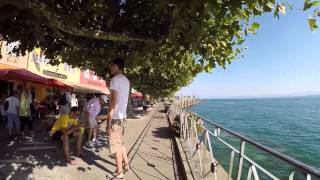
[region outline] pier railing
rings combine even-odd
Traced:
[[[171,120],[178,120],[180,125],[180,138],[183,143],[186,150],[195,175],[202,179],[229,179],[227,180],[236,179],[238,180],[246,178],[248,180],[254,179],[256,180],[263,179],[271,179],[275,180],[286,179],[292,180],[297,179],[304,179],[308,180],[315,179],[320,179],[320,171],[303,163],[252,140],[238,133],[223,127],[196,114],[174,105],[171,105],[169,109],[168,114]],[[265,167],[265,164],[271,163],[271,158],[270,158],[270,162],[259,163],[251,156],[256,153],[247,154],[248,146],[255,147],[256,150],[265,153],[268,157],[271,157],[291,167],[286,174],[280,173],[281,175],[272,172]],[[215,159],[215,155],[216,151],[213,151],[213,142],[219,142],[227,151],[225,152],[230,152],[228,160],[228,162],[224,162],[228,168],[222,168],[220,162]],[[226,136],[221,135],[222,133],[231,135],[234,138],[238,138],[239,145],[235,145],[226,141]],[[224,171],[224,173],[219,173],[219,171]]]

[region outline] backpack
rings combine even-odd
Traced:
[[[64,94],[60,96],[59,99],[58,103],[61,107],[61,105],[66,105],[67,103],[66,94]]]
[[[7,99],[4,103],[4,110],[7,111],[9,107],[9,101]]]

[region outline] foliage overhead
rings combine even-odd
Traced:
[[[273,12],[275,17],[286,13],[286,6],[291,8],[290,4],[271,0],[195,0],[191,1],[169,0],[69,0],[0,0],[0,34],[3,40],[10,42],[20,41],[19,47],[15,48],[13,52],[22,54],[27,51],[31,51],[35,47],[41,47],[52,64],[57,64],[62,61],[74,66],[92,69],[100,74],[104,74],[106,65],[115,57],[120,56],[126,59],[127,67],[126,71],[134,87],[141,91],[155,96],[170,95],[184,86],[188,85],[199,72],[205,71],[209,72],[217,66],[224,67],[237,57],[243,50],[243,44],[248,33],[255,33],[260,27],[259,23],[251,22],[250,18],[268,12]],[[307,20],[312,31],[317,28],[317,18],[320,14],[315,7],[319,5],[319,1],[305,0],[303,11],[314,8],[314,14]]]

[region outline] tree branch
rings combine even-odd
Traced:
[[[63,23],[64,22],[48,8],[47,5],[37,0],[0,0],[0,6],[7,5],[11,5],[21,10],[22,9],[31,8],[34,14],[40,18],[44,17],[47,21],[46,22],[51,28],[55,28],[60,31],[74,36],[85,37],[85,38],[101,40],[120,42],[137,41],[149,44],[155,43],[155,41],[151,39],[142,38],[131,35],[124,34],[112,32],[108,32],[97,30],[89,30],[85,28],[76,27],[67,25]]]

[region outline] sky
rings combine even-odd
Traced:
[[[217,68],[211,73],[200,73],[189,86],[181,89],[177,94],[179,96],[184,95],[195,95],[201,98],[236,98],[259,97],[291,96],[310,95],[320,94],[320,29],[312,32],[308,25],[307,20],[311,13],[305,13],[299,10],[303,5],[301,0],[301,4],[294,4],[295,9],[291,10],[287,9],[287,13],[278,19],[273,17],[272,13],[266,14],[255,19],[261,26],[256,35],[249,35],[245,45],[249,48],[243,52],[244,58],[237,58],[229,65],[225,69]]]

